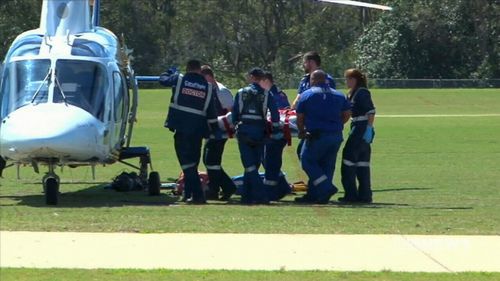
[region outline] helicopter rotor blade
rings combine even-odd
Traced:
[[[347,5],[363,7],[378,9],[391,11],[393,8],[388,6],[376,4],[373,4],[359,1],[341,0],[318,0],[318,1],[330,3]]]

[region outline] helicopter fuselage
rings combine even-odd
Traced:
[[[14,42],[5,60],[1,76],[0,127],[0,154],[4,159],[18,163],[45,163],[79,165],[115,162],[125,139],[125,130],[129,108],[128,88],[120,59],[120,48],[116,35],[101,27],[96,27],[83,33],[50,36],[39,30],[28,31],[20,35]]]

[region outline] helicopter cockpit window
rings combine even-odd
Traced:
[[[22,61],[14,61],[4,66],[1,94],[1,109],[0,116],[3,118],[13,111],[28,104],[33,103],[35,104],[47,102],[48,96],[48,88],[50,77],[50,60],[26,60]]]
[[[106,70],[98,63],[86,61],[74,60],[58,60],[56,64],[56,74],[57,80],[54,89],[54,103],[61,103],[65,102],[79,107],[87,111],[99,119],[103,121],[105,98],[108,87],[108,81],[106,78]]]

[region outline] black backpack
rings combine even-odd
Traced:
[[[122,172],[121,174],[114,178],[114,179],[111,185],[112,189],[113,189],[120,192],[143,190],[145,187],[142,181],[138,175],[134,172],[129,173],[125,172]]]

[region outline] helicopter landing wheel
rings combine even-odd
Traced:
[[[55,177],[47,177],[44,182],[45,198],[47,206],[48,205],[56,205],[58,204],[59,190],[59,180]]]
[[[46,193],[46,183],[47,179],[52,178],[53,178],[58,182],[56,183],[60,183],[60,177],[57,175],[48,173],[42,178],[43,192],[44,193]]]
[[[149,174],[148,185],[148,192],[150,196],[156,196],[160,195],[161,184],[160,177],[158,172],[152,172]]]

